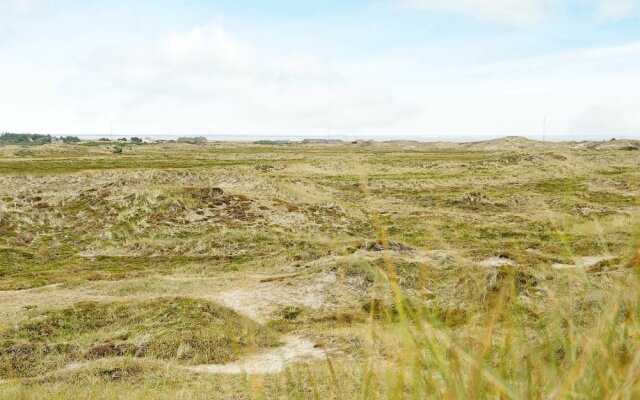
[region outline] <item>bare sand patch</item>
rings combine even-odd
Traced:
[[[266,322],[272,314],[284,307],[291,306],[302,306],[313,310],[332,309],[332,303],[329,299],[330,293],[329,286],[336,282],[336,275],[330,271],[312,279],[296,279],[285,282],[277,281],[263,281],[219,292],[213,296],[218,302],[258,322]]]
[[[223,364],[212,364],[195,366],[185,368],[191,371],[204,373],[225,374],[239,374],[243,373],[252,374],[269,374],[278,373],[284,370],[286,366],[295,363],[316,361],[326,359],[326,352],[316,347],[311,341],[296,335],[285,336],[282,346],[263,352],[247,356],[237,361]]]
[[[510,259],[502,257],[491,257],[489,258],[484,260],[480,262],[480,265],[484,267],[490,267],[511,266],[516,266],[517,264],[516,262]]]
[[[587,269],[594,266],[603,261],[610,260],[617,257],[611,256],[578,256],[574,257],[570,257],[574,264],[570,264],[556,263],[552,265],[553,269],[561,270],[566,269]]]

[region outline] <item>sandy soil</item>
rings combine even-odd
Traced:
[[[509,266],[513,266],[517,265],[514,261],[506,258],[496,257],[491,257],[480,262],[480,265],[484,267],[492,267]]]
[[[28,316],[33,309],[70,306],[80,301],[115,301],[147,299],[164,295],[185,295],[213,300],[234,310],[239,313],[260,323],[264,323],[273,318],[277,318],[278,311],[287,306],[299,306],[311,310],[332,310],[339,307],[338,301],[344,301],[344,296],[334,272],[321,272],[299,276],[295,275],[271,276],[267,275],[231,276],[223,278],[182,277],[174,276],[156,278],[160,281],[168,280],[183,283],[183,288],[170,293],[154,293],[152,289],[146,293],[136,293],[125,296],[111,295],[121,282],[103,282],[96,286],[77,288],[64,288],[56,285],[21,291],[0,291],[0,322],[14,323]],[[249,355],[238,361],[226,364],[203,365],[187,368],[193,371],[207,373],[238,374],[242,373],[259,374],[277,373],[292,363],[313,361],[325,359],[329,350],[316,348],[314,343],[299,335],[284,336],[282,346],[261,353]],[[83,368],[84,364],[73,363],[66,367],[69,369]]]
[[[268,374],[281,372],[288,365],[299,362],[306,362],[326,359],[326,351],[315,347],[313,343],[302,337],[294,335],[285,336],[282,346],[267,351],[262,353],[253,354],[231,363],[202,365],[185,368],[191,371],[197,372],[223,374],[239,374],[243,373],[252,374]]]
[[[552,265],[552,268],[560,270],[565,269],[586,269],[591,267],[603,261],[610,260],[617,257],[611,256],[585,256],[581,257],[578,256],[574,257],[570,257],[574,264],[568,264],[556,263]]]

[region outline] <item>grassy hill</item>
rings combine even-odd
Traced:
[[[379,398],[636,398],[640,396],[639,242],[640,238],[640,154],[637,141],[547,143],[511,137],[493,141],[464,143],[273,144],[219,142],[138,144],[101,142],[55,143],[38,145],[0,144],[0,397],[5,398]]]

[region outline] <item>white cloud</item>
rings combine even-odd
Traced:
[[[571,132],[584,135],[600,135],[607,134],[612,136],[625,137],[637,135],[640,124],[640,119],[634,111],[631,104],[626,103],[621,103],[614,98],[610,98],[608,102],[602,102],[591,106],[578,115],[573,122],[570,128]]]
[[[160,49],[162,54],[171,65],[187,67],[207,66],[213,64],[228,71],[249,71],[255,69],[255,61],[250,49],[241,42],[237,40],[224,30],[220,24],[213,23],[206,26],[196,28],[186,32],[172,32],[162,41]]]
[[[28,13],[33,11],[40,7],[50,0],[0,0],[0,9],[5,8],[22,13]]]
[[[599,19],[606,20],[624,19],[640,15],[640,0],[593,0],[589,2],[581,0],[395,0],[401,6],[416,10],[453,12],[476,19],[513,26],[530,26],[545,21],[560,11],[565,7],[574,4],[590,7],[594,16]]]
[[[541,21],[550,13],[551,7],[555,1],[551,0],[399,0],[401,5],[418,10],[433,11],[447,11],[469,16],[477,19],[517,26],[525,26],[532,25]]]
[[[47,42],[48,54],[29,48],[27,57],[11,57],[0,65],[0,130],[87,133],[105,134],[113,122],[115,134],[134,133],[139,135],[171,133],[290,135],[325,135],[329,127],[331,134],[368,135],[426,135],[523,134],[536,137],[541,133],[542,119],[546,114],[549,135],[603,133],[617,136],[640,131],[640,121],[636,110],[640,109],[640,42],[581,50],[479,65],[448,60],[446,49],[432,48],[428,54],[412,49],[350,59],[346,56],[328,59],[309,49],[270,49],[239,38],[216,22],[193,29],[165,33],[149,39],[96,44],[90,39],[79,42]]]
[[[367,82],[345,72],[306,52],[284,54],[255,47],[236,38],[217,22],[183,32],[172,32],[151,43],[137,43],[119,47],[90,60],[78,69],[79,76],[68,80],[65,91],[83,102],[76,100],[83,124],[98,121],[105,126],[110,125],[105,119],[116,119],[119,126],[125,126],[130,130],[143,130],[157,133],[192,132],[215,134],[253,133],[276,134],[327,133],[327,126],[334,133],[356,132],[368,129],[387,129],[413,112],[412,107],[395,100],[385,85]]]
[[[597,2],[596,11],[596,15],[600,18],[606,20],[618,20],[640,15],[640,0],[601,0]]]

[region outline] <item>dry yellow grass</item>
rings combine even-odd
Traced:
[[[544,143],[513,139],[467,144],[426,144],[406,142],[364,145],[305,145],[271,146],[237,143],[128,145],[121,154],[113,154],[107,143],[30,146],[31,156],[16,156],[17,146],[0,146],[0,357],[5,362],[16,339],[27,348],[40,347],[21,362],[26,374],[8,373],[6,361],[0,368],[0,395],[7,398],[498,398],[637,398],[640,394],[639,232],[640,152],[628,150],[636,142]],[[184,368],[185,354],[196,363],[254,360],[269,346],[292,336],[313,343],[326,360],[292,358],[285,371],[268,374],[232,375],[210,374]],[[100,327],[101,312],[88,325],[67,324],[64,331],[56,331],[61,315],[71,315],[86,302],[101,310],[122,309],[111,333]],[[182,298],[191,334],[184,334],[169,320],[131,316],[168,314],[155,306],[167,298]],[[215,303],[224,307],[225,323],[208,330],[198,330],[202,306]],[[162,343],[163,352],[115,351],[155,340]],[[203,357],[226,348],[215,336],[236,343],[233,358]],[[57,357],[56,349],[75,348],[74,358]],[[609,257],[586,265],[576,262],[576,257]],[[36,340],[32,326],[40,326]]]

